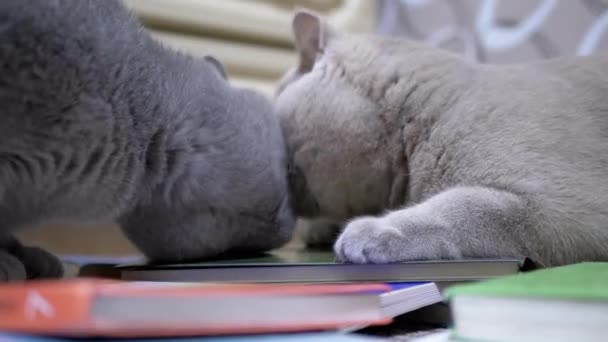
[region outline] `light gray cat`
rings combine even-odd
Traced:
[[[282,244],[290,238],[293,221],[288,199],[285,148],[278,121],[268,100],[254,92],[229,86],[220,63],[211,57],[195,59],[165,48],[151,38],[134,17],[118,1],[52,0],[5,0],[0,2],[0,105],[2,116],[0,127],[0,279],[10,280],[61,275],[61,265],[55,257],[38,248],[22,246],[11,234],[17,229],[54,221],[97,222],[119,222],[130,240],[152,261],[178,261],[202,258],[228,252],[265,250]]]
[[[340,259],[357,263],[381,263],[413,260],[479,257],[529,257],[540,265],[549,266],[588,260],[608,260],[608,56],[565,58],[529,64],[505,66],[471,64],[452,54],[408,41],[372,36],[339,34],[326,27],[314,14],[299,12],[293,20],[295,39],[300,58],[299,66],[287,75],[279,89],[276,102],[291,161],[291,179],[298,215],[311,218],[325,217],[307,230],[306,240],[317,243],[333,238],[338,223],[347,222],[333,247]]]

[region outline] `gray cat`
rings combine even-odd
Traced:
[[[301,12],[294,17],[293,26],[300,63],[284,78],[275,101],[291,159],[291,179],[298,216],[311,218],[324,217],[306,231],[306,240],[318,243],[340,234],[333,248],[340,259],[357,263],[383,263],[410,260],[509,257],[529,257],[542,267],[588,260],[608,260],[608,56],[576,57],[527,64],[504,66],[470,64],[455,55],[409,41],[373,36],[339,34],[327,27],[313,14]],[[345,223],[341,233],[335,229]]]
[[[0,106],[3,118],[0,127],[0,280],[61,276],[62,266],[54,256],[38,248],[22,246],[11,234],[18,228],[52,222],[119,222],[130,240],[152,261],[172,262],[202,258],[229,252],[258,251],[278,246],[290,239],[293,220],[288,198],[285,147],[278,121],[268,100],[252,91],[231,87],[220,64],[212,57],[196,59],[168,49],[152,39],[135,18],[118,1],[52,0],[5,0],[0,2]]]

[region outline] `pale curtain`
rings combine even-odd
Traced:
[[[197,56],[212,54],[224,63],[231,78],[234,83],[253,87],[269,95],[273,93],[276,81],[297,60],[292,48],[291,27],[291,19],[295,9],[301,7],[309,8],[323,15],[331,25],[341,30],[355,32],[374,32],[377,1],[361,0],[190,0],[124,0],[136,12],[157,38],[169,45]]]

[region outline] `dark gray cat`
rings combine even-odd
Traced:
[[[287,191],[284,142],[270,103],[256,92],[230,87],[220,63],[212,58],[195,59],[165,48],[151,38],[134,17],[118,1],[50,0],[31,1],[5,0],[0,2],[0,105],[2,116],[0,127],[0,279],[8,280],[61,275],[61,265],[52,255],[38,248],[23,246],[10,235],[18,228],[50,222],[119,222],[127,236],[146,256],[155,261],[178,261],[202,258],[226,252],[264,250],[281,245],[290,238],[293,222]]]
[[[556,265],[586,260],[608,260],[608,56],[574,57],[520,65],[500,66],[471,64],[452,54],[408,41],[372,36],[339,34],[324,26],[319,17],[302,11],[294,18],[294,32],[301,63],[283,80],[276,103],[291,159],[296,208],[300,216],[317,218],[305,231],[306,240],[313,243],[330,242],[340,233],[334,247],[340,259],[361,263],[379,263],[427,259],[454,259],[470,257],[529,257],[541,265]],[[346,227],[340,232],[336,228],[344,221]]]

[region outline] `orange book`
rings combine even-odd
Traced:
[[[390,291],[390,287],[384,284],[302,285],[150,283],[76,279],[72,280],[40,281],[0,285],[0,330],[5,331],[80,337],[104,336],[127,337],[210,335],[328,330],[364,325],[386,324],[392,320],[381,309],[379,294]]]

